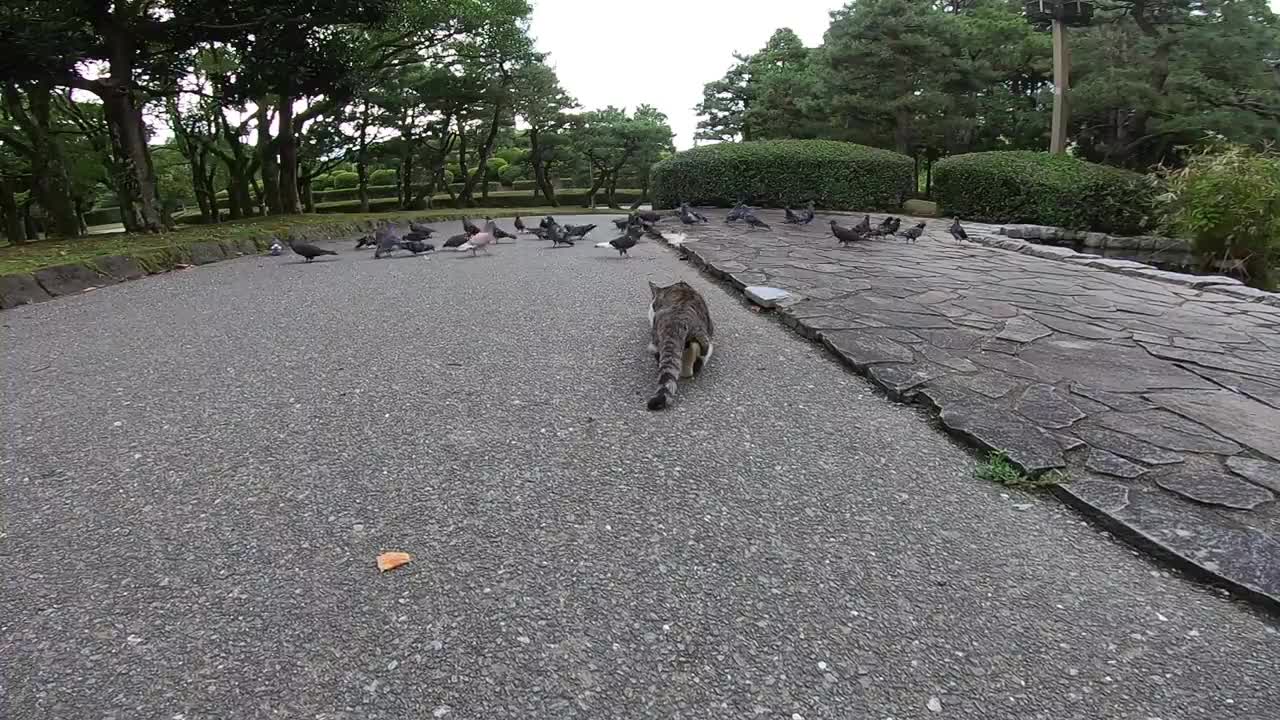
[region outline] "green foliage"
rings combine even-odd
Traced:
[[[517,180],[512,183],[513,190],[520,191],[532,191],[536,189],[536,181],[532,179],[520,179],[522,180]]]
[[[370,186],[383,185],[395,185],[398,179],[397,172],[393,169],[378,169],[369,174],[368,183]]]
[[[312,187],[313,191],[323,191],[333,189],[334,181],[330,174],[326,173],[315,176],[312,181]]]
[[[965,154],[944,159],[934,166],[934,191],[943,213],[981,222],[1041,224],[1127,235],[1141,234],[1150,227],[1152,204],[1157,193],[1157,185],[1142,175],[1119,169],[1090,163],[1068,156],[1026,151],[1009,151]]]
[[[507,161],[498,157],[493,157],[486,160],[486,180],[491,181],[496,181],[500,179],[502,170],[508,165]]]
[[[1061,472],[1053,471],[1044,474],[1037,478],[1029,477],[1019,470],[1009,459],[1005,453],[997,451],[993,451],[988,454],[987,460],[979,465],[975,471],[975,475],[980,479],[994,482],[1003,486],[1024,489],[1033,489],[1049,487],[1063,482],[1065,478]]]
[[[540,196],[535,196],[528,192],[514,191],[491,191],[484,203],[484,207],[501,208],[525,208],[541,206],[546,200]],[[352,213],[359,212],[359,206],[356,201],[318,203],[316,208],[318,213]],[[557,201],[565,205],[584,205],[587,200],[587,191],[583,189],[573,191],[561,191],[556,194]],[[641,198],[641,191],[637,189],[619,189],[616,194],[616,199],[623,204],[629,204]],[[371,200],[370,209],[375,212],[395,209],[398,205],[394,197]],[[435,199],[437,203],[448,203],[448,197],[438,195]]]
[[[683,201],[701,205],[729,206],[744,197],[754,204],[770,206],[799,205],[813,199],[822,208],[867,210],[897,207],[903,194],[910,194],[914,181],[914,166],[911,158],[891,152],[848,143],[824,140],[780,140],[743,143],[725,143],[683,151],[653,167],[653,196],[655,207],[671,207]]]
[[[526,176],[527,169],[526,166],[519,164],[510,164],[503,167],[499,173],[499,180],[505,185],[509,186]]]
[[[332,173],[333,183],[333,187],[337,189],[356,188],[359,183],[359,176],[357,172],[344,171]]]
[[[1280,155],[1273,153],[1256,153],[1238,146],[1229,146],[1224,149],[1206,151],[1191,157],[1185,168],[1164,174],[1168,191],[1161,199],[1163,227],[1174,234],[1191,238],[1195,249],[1208,264],[1239,265],[1245,270],[1249,284],[1270,289],[1275,283],[1276,266],[1280,261]]]
[[[520,148],[513,148],[504,148],[495,153],[495,157],[503,160],[508,165],[515,165],[525,162],[528,151]]]

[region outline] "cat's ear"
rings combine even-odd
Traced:
[[[652,296],[656,298],[661,288],[652,281],[648,281],[649,287],[651,291]]]

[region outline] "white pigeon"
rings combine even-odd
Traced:
[[[487,246],[496,241],[494,235],[486,231],[481,231],[473,236],[458,248],[459,252],[469,250],[475,255],[478,249],[483,249],[488,254]]]

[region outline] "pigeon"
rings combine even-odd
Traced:
[[[767,229],[771,229],[771,227],[766,223],[758,218],[755,214],[748,210],[742,217],[747,223],[751,227]]]
[[[642,232],[645,236],[655,240],[663,240],[664,237],[660,230],[658,230],[654,224],[648,223],[643,223],[639,225],[628,227],[628,234],[635,232],[637,239]]]
[[[573,240],[565,236],[561,227],[557,224],[552,224],[546,228],[546,237],[552,240],[552,248],[557,247],[562,244],[570,246],[574,245]]]
[[[799,224],[807,224],[811,223],[815,216],[814,201],[809,201],[804,212],[799,217]]]
[[[841,244],[847,246],[852,243],[869,239],[864,233],[859,232],[857,228],[846,228],[839,225],[833,218],[830,222],[831,231]]]
[[[895,217],[889,217],[890,231],[891,234],[896,234],[899,230],[901,223],[901,218]]]
[[[691,207],[686,203],[682,203],[682,211],[690,215],[699,222],[705,223],[709,220],[703,215]]]
[[[580,225],[576,226],[572,225],[566,225],[564,228],[566,236],[570,238],[583,238],[593,230],[596,226],[595,224],[589,224],[585,225]]]
[[[367,235],[358,239],[354,249],[359,250],[365,247],[376,247],[376,242],[373,235]]]
[[[663,214],[650,210],[636,211],[635,216],[646,222],[653,223],[659,222],[664,216]]]
[[[469,235],[474,236],[480,232],[480,228],[471,222],[468,218],[464,217],[462,221],[463,230]]]
[[[407,241],[411,240],[422,241],[428,240],[430,236],[426,234],[412,231],[403,235],[403,240]]]
[[[597,243],[596,247],[603,248],[607,248],[611,247],[619,251],[619,257],[629,257],[628,250],[636,245],[638,241],[638,235],[632,230],[630,230],[622,236],[606,242]]]
[[[799,224],[802,222],[801,217],[792,211],[790,207],[785,207],[784,210],[785,215],[784,224]]]
[[[548,239],[546,228],[538,227],[533,227],[531,228],[526,228],[526,233],[531,234],[538,240],[544,240]]]
[[[269,251],[271,256],[280,256],[283,252],[283,247],[278,241],[274,241],[270,247]]]
[[[914,242],[922,235],[926,227],[926,222],[920,222],[903,233],[904,239]]]
[[[510,239],[515,240],[516,236],[497,226],[491,217],[486,217],[486,227],[485,231],[494,235],[495,241],[503,239]]]
[[[431,252],[435,250],[435,246],[422,240],[414,239],[412,240],[404,240],[401,244],[402,248],[409,251],[415,255],[423,253]]]
[[[432,234],[434,234],[435,230],[427,225],[412,221],[409,223],[410,233],[420,235],[426,238],[430,238]]]
[[[745,213],[750,213],[749,209],[744,203],[740,202],[732,208],[726,216],[725,222],[732,222],[745,217]]]
[[[679,217],[682,223],[688,225],[696,224],[700,222],[696,213],[692,211],[686,203],[682,203],[679,209]]]
[[[514,221],[514,226],[518,232],[525,233],[526,227],[522,219],[519,215],[516,215]]]
[[[320,248],[313,244],[302,242],[287,241],[293,252],[305,258],[306,264],[311,262],[316,258],[325,255],[332,255],[336,256],[338,253],[334,251]]]
[[[613,224],[621,231],[626,229],[631,222],[633,216],[629,215],[625,217],[613,220]]]
[[[458,249],[467,242],[470,237],[466,232],[449,237],[443,244],[443,248],[449,248]]]
[[[539,226],[544,229],[557,224],[553,217],[548,215],[544,219],[540,221]]]
[[[949,229],[950,234],[958,241],[967,240],[968,236],[967,233],[959,221],[958,217],[953,218],[953,222]]]
[[[853,230],[860,233],[865,234],[869,232],[872,229],[870,217],[869,215],[864,215],[864,219],[854,226]]]
[[[496,242],[496,238],[491,233],[482,231],[470,236],[470,239],[458,247],[459,251],[463,251],[470,250],[475,257],[476,251],[482,249],[488,254],[487,246],[492,243]]]
[[[893,216],[886,216],[876,228],[876,234],[882,235],[887,234],[893,234]]]
[[[390,228],[385,226],[379,228],[375,233],[376,247],[374,258],[379,259],[382,257],[392,255],[396,249],[402,248],[401,238],[389,229]]]

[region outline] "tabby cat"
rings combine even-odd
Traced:
[[[697,291],[684,281],[679,281],[663,288],[649,282],[653,298],[649,312],[652,328],[652,338],[649,351],[657,355],[659,371],[658,390],[647,402],[648,410],[659,410],[665,408],[675,396],[678,378],[689,378],[700,371],[712,354],[714,329],[705,300]]]

